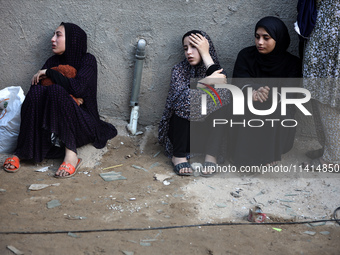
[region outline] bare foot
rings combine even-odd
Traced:
[[[265,167],[269,167],[272,166],[273,167],[278,165],[279,161],[274,161],[265,165],[267,166]]]
[[[173,156],[172,158],[172,162],[174,166],[175,166],[181,163],[188,162],[186,158],[187,157],[177,157]],[[189,174],[193,173],[193,172],[191,168],[183,168],[179,170],[179,173],[182,174]]]
[[[72,166],[76,167],[78,162],[78,158],[76,153],[66,148],[65,158],[64,159],[63,163],[67,164],[71,164]],[[68,176],[69,174],[69,173],[62,169],[58,169],[56,173],[55,172],[55,176],[62,176],[60,177]]]
[[[4,170],[8,172],[15,172],[19,170],[20,166],[20,160],[17,156],[13,155],[12,156],[6,159],[3,165]]]
[[[217,162],[216,157],[215,157],[211,155],[207,154],[205,158],[205,162],[202,170],[201,175],[209,175],[209,176],[215,173],[216,171],[216,164]]]

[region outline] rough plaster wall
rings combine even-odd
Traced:
[[[51,54],[51,45],[50,40],[55,29],[61,21],[76,23],[86,31],[88,36],[88,51],[95,55],[98,63],[99,77],[98,99],[100,113],[112,117],[128,120],[130,113],[129,103],[134,71],[134,55],[139,38],[144,38],[147,42],[145,63],[144,64],[140,97],[139,96],[140,114],[139,123],[145,125],[156,124],[160,119],[164,106],[170,80],[171,67],[183,59],[183,53],[181,43],[181,38],[184,33],[192,29],[200,29],[206,31],[212,38],[222,66],[231,76],[236,55],[242,48],[253,44],[253,30],[256,22],[261,18],[268,15],[281,17],[289,28],[292,39],[290,50],[293,54],[297,54],[297,36],[293,30],[293,26],[296,16],[296,0],[218,0],[214,1],[200,0],[172,0],[168,1],[152,0],[117,0],[113,1],[105,0],[69,0],[65,1],[39,0],[0,0],[0,36],[1,40],[0,49],[0,89],[8,86],[17,85],[22,86],[25,92],[29,90],[31,78],[44,63]]]

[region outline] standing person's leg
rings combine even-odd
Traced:
[[[323,157],[322,156],[324,152],[325,137],[324,132],[322,126],[321,118],[318,106],[318,104],[317,100],[313,99],[312,98],[311,103],[313,111],[313,118],[317,135],[318,141],[322,147],[323,148],[319,149],[310,151],[309,150],[306,154],[309,158],[314,159],[321,157]]]
[[[319,112],[321,132],[324,134],[320,137],[324,137],[324,141],[320,141],[324,144],[324,152],[322,156],[309,162],[304,162],[303,167],[313,168],[314,171],[328,169],[330,170],[339,169],[340,161],[340,110],[321,103],[316,101],[317,110]],[[333,167],[337,164],[337,168]]]
[[[317,102],[318,108],[320,112],[320,117],[322,125],[324,137],[324,151],[323,155],[320,159],[322,163],[336,164],[340,164],[340,110],[321,103]]]

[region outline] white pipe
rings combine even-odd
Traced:
[[[130,121],[131,122],[127,125],[127,129],[132,135],[136,135],[137,131],[137,126],[139,114],[139,106],[133,106],[131,110]]]

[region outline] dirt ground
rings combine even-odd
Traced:
[[[248,173],[219,173],[210,179],[197,176],[183,177],[174,175],[170,162],[163,154],[161,147],[157,144],[155,127],[147,127],[142,135],[131,137],[126,133],[124,123],[119,123],[119,136],[110,141],[104,150],[94,150],[91,145],[81,149],[78,154],[83,158],[83,165],[74,177],[66,179],[57,179],[52,177],[62,160],[47,160],[38,164],[27,161],[23,161],[19,172],[12,174],[0,170],[0,254],[15,254],[7,247],[11,245],[25,254],[188,254],[340,254],[340,226],[334,222],[306,224],[240,225],[249,223],[246,218],[248,211],[256,205],[261,205],[263,212],[267,214],[267,222],[298,222],[316,220],[331,219],[335,209],[340,206],[339,188],[340,174],[292,173],[284,175],[275,174],[267,175]],[[285,155],[281,163],[285,166],[296,165],[301,161],[307,160],[303,153],[318,144],[309,139],[299,138],[293,150]],[[106,181],[98,174],[112,172],[119,172],[127,179]],[[57,184],[37,191],[29,190],[30,184]],[[8,155],[0,154],[1,163]],[[46,172],[36,172],[45,167],[49,167]],[[207,223],[216,224],[207,226],[199,226]],[[201,160],[193,158],[193,162]],[[51,201],[56,203],[53,208]],[[231,225],[218,225],[220,223]]]

